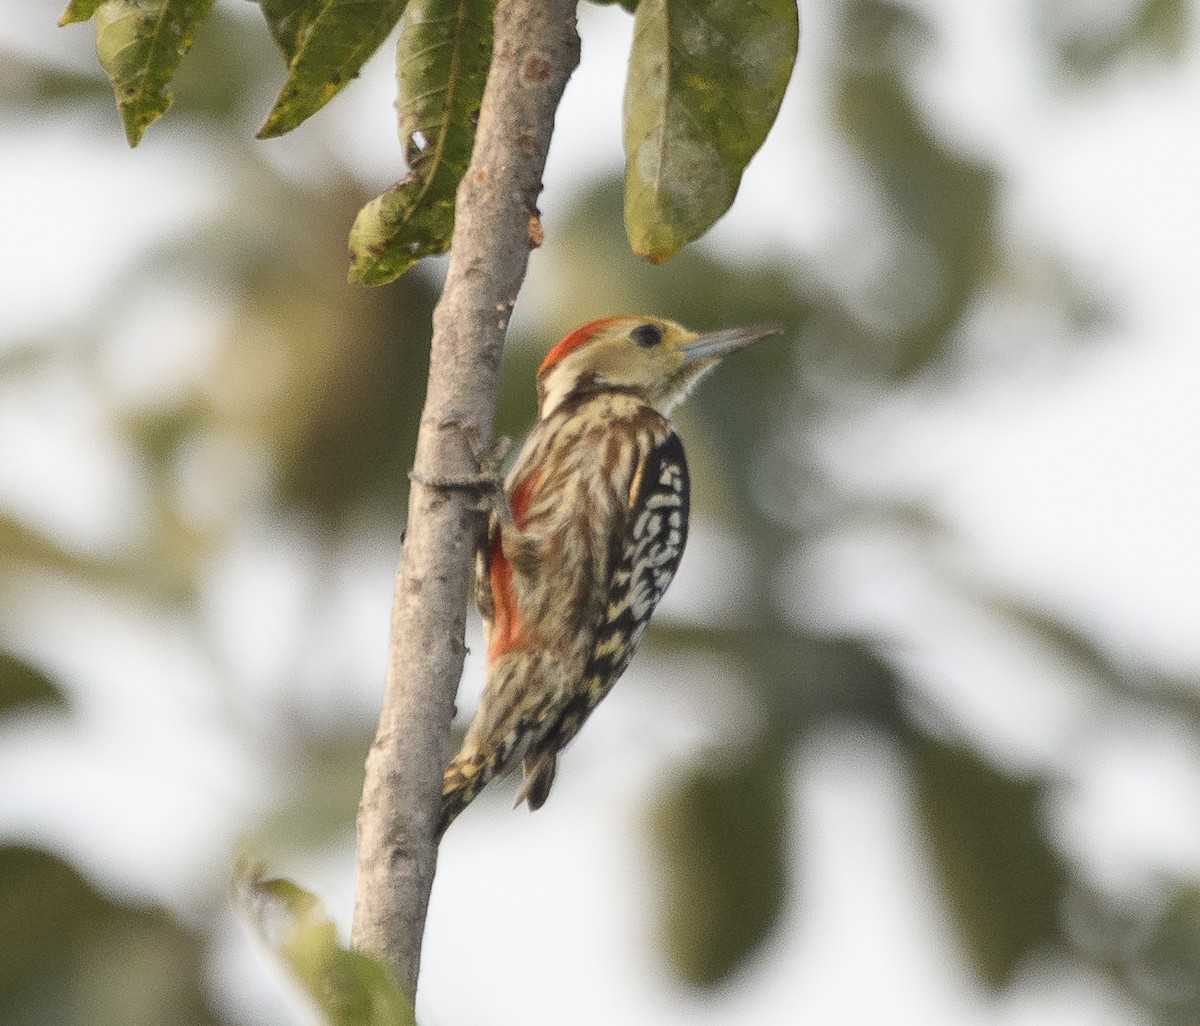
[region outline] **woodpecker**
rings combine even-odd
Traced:
[[[438,836],[491,779],[523,763],[523,782],[516,799],[536,811],[546,800],[555,776],[557,757],[625,670],[682,558],[688,530],[689,478],[683,446],[668,417],[700,379],[727,353],[780,330],[772,326],[740,327],[698,335],[673,322],[652,316],[620,316],[594,320],[569,333],[548,352],[537,373],[539,417],[504,484],[509,510],[493,513],[477,562],[475,598],[484,619],[488,662],[485,688],[462,747],[445,772]]]

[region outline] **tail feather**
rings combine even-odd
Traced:
[[[525,801],[532,812],[538,809],[546,802],[554,780],[556,769],[556,751],[543,751],[527,755],[523,762],[523,781],[515,799],[514,808]]]
[[[531,809],[537,809],[545,800],[554,776],[554,755],[531,752],[531,746],[537,747],[544,733],[552,703],[546,688],[530,686],[530,673],[535,682],[563,674],[557,667],[558,657],[552,653],[535,653],[528,658],[509,658],[502,656],[493,663],[479,709],[469,727],[461,750],[445,771],[438,831],[439,838],[453,821],[491,780],[508,772],[525,756],[526,778],[521,790],[522,800],[528,799]],[[529,772],[536,766],[536,777],[531,777]]]
[[[439,840],[450,825],[493,778],[507,771],[514,756],[510,740],[506,738],[506,743],[490,753],[480,753],[477,749],[470,754],[460,754],[445,771],[437,835]],[[518,791],[515,806],[527,801],[530,811],[539,809],[546,801],[555,778],[557,749],[528,753],[523,760],[523,782]]]
[[[446,769],[443,779],[442,799],[437,835],[439,839],[454,820],[491,780],[509,770],[515,757],[514,746],[519,739],[518,733],[510,734],[494,746],[482,746],[471,735],[477,725],[473,724],[462,750]]]

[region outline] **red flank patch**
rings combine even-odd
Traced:
[[[515,647],[523,641],[522,623],[513,585],[513,568],[503,551],[501,530],[497,529],[490,543],[489,560],[489,577],[494,609],[494,616],[488,653],[490,660]],[[541,478],[541,471],[534,471],[517,483],[509,499],[515,525],[519,528],[523,526],[531,498]]]

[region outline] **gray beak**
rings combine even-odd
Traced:
[[[681,347],[685,364],[708,359],[718,359],[730,352],[745,347],[759,339],[782,332],[785,329],[778,325],[757,325],[724,329],[704,334]]]

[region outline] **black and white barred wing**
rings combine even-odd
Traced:
[[[590,687],[600,689],[595,702],[606,693],[625,670],[642,639],[653,612],[671,582],[682,559],[687,537],[690,486],[685,455],[680,438],[671,431],[663,442],[649,452],[633,482],[625,536],[614,540],[608,601],[596,633],[592,657],[585,675]]]

